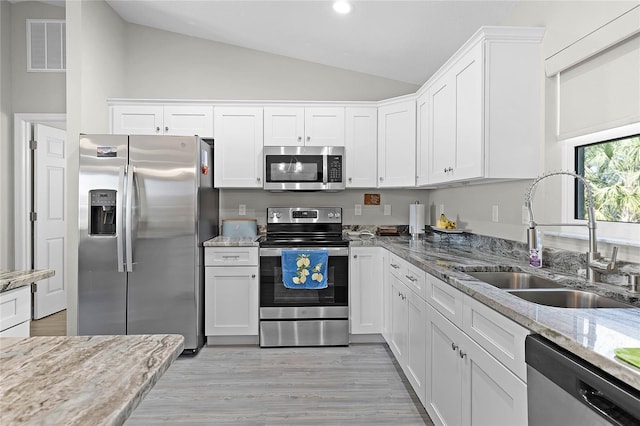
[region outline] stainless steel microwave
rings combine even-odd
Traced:
[[[264,151],[264,189],[274,191],[339,191],[345,189],[344,166],[344,147],[322,147],[308,146],[304,147],[288,146],[265,146]]]

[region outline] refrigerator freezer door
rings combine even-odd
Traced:
[[[78,333],[82,335],[107,334],[126,334],[126,293],[127,281],[126,274],[117,270],[122,267],[123,247],[118,248],[118,244],[123,242],[122,233],[124,214],[122,189],[124,188],[124,170],[128,161],[128,137],[112,135],[81,135],[79,151],[79,218],[78,279]],[[110,207],[110,202],[117,199],[115,208]],[[104,196],[104,202],[99,198]]]
[[[197,196],[199,165],[199,139],[195,137],[182,137],[130,136],[129,171],[133,172],[132,233],[132,271],[128,275],[127,334],[169,333],[182,334],[185,338],[185,349],[199,348],[197,326],[199,322],[197,307],[198,262],[197,225]]]

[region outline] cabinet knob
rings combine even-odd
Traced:
[[[457,350],[459,346],[454,343],[452,343],[451,346],[453,351],[456,351]]]
[[[354,259],[357,259],[358,255],[357,257],[357,254],[354,254],[353,258],[354,256]]]
[[[385,178],[381,177],[378,179],[382,182],[384,179]]]
[[[160,130],[160,127],[158,127],[160,126],[156,127],[156,132],[157,134]]]
[[[349,183],[352,183],[352,177],[349,177],[348,180]]]
[[[309,141],[310,141],[311,137],[310,139],[310,136],[307,136],[306,140]]]
[[[165,132],[168,132],[169,130],[168,126],[166,127],[165,128]]]
[[[254,274],[252,274],[251,277],[253,279],[257,276]]]
[[[261,178],[259,177],[255,179],[258,181],[256,182],[260,183],[261,182]]]
[[[297,139],[299,142],[302,141],[302,137],[300,136],[299,135]]]
[[[467,354],[464,352],[460,350],[459,353],[460,358],[465,358]]]

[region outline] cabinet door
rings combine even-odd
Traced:
[[[378,111],[378,187],[411,187],[415,186],[416,108],[414,99],[380,107]]]
[[[114,105],[111,110],[111,134],[137,135],[163,135],[163,107],[156,105]]]
[[[516,425],[527,425],[527,386],[511,372],[476,343],[468,338],[468,343],[464,344],[463,350],[466,355],[464,361],[465,368],[463,381],[466,385],[462,398],[463,416],[461,424],[494,426],[501,425],[509,426]]]
[[[264,107],[264,146],[304,146],[304,108],[292,107]]]
[[[263,158],[263,113],[262,108],[243,107],[215,107],[214,177],[214,186],[218,188],[262,188]]]
[[[213,107],[209,106],[164,106],[164,125],[163,130],[165,135],[191,136],[196,135],[203,137],[213,137]]]
[[[345,142],[346,170],[346,188],[375,188],[377,176],[377,108],[346,108],[346,120],[345,125],[346,129]]]
[[[305,108],[304,129],[305,127],[305,146],[345,146],[345,110],[341,107],[321,107],[319,108]]]
[[[455,115],[456,119],[455,134],[456,141],[455,148],[455,159],[450,178],[452,180],[460,180],[481,177],[484,167],[483,148],[483,87],[483,56],[482,52],[483,44],[481,43],[476,46],[455,65],[451,71],[455,80]]]
[[[390,275],[391,297],[391,342],[390,347],[401,367],[405,364],[406,356],[407,337],[408,325],[408,318],[406,296],[408,289],[394,276]]]
[[[249,335],[258,335],[258,266],[250,267],[205,267],[205,335],[210,336]]]
[[[425,405],[425,373],[426,365],[426,318],[425,314],[426,306],[426,302],[410,290],[407,294],[407,311],[408,319],[406,363],[405,373],[408,379],[423,405]]]
[[[382,249],[377,247],[359,247],[350,249],[351,258],[350,265],[350,291],[351,333],[356,334],[381,333],[382,329],[382,279]]]
[[[427,318],[426,325],[427,329],[426,352],[426,408],[435,425],[464,425],[461,406],[463,393],[462,388],[462,370],[464,365],[459,357],[458,349],[463,339],[462,333],[452,324],[427,304]]]
[[[416,121],[416,186],[422,186],[429,184],[429,150],[428,146],[429,134],[429,94],[427,91],[417,99],[416,106],[417,114]]]
[[[428,93],[430,106],[428,125],[428,142],[429,180],[430,184],[444,182],[449,181],[449,176],[454,165],[455,151],[455,90],[454,83],[451,78],[445,75],[428,89]]]

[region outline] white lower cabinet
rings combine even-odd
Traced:
[[[350,314],[350,334],[381,334],[383,325],[383,307],[382,303],[383,283],[381,279],[383,269],[382,254],[384,249],[377,247],[351,247],[350,252],[350,294],[349,298]]]
[[[0,337],[29,337],[30,333],[31,307],[31,287],[28,285],[0,293]]]
[[[205,333],[206,337],[221,336],[258,336],[259,273],[257,262],[257,247],[245,248],[228,248],[206,247],[205,252]],[[247,266],[246,263],[255,263]]]
[[[527,425],[527,385],[431,306],[427,306],[427,354],[426,359],[427,375],[430,379],[426,388],[426,408],[435,425]]]

